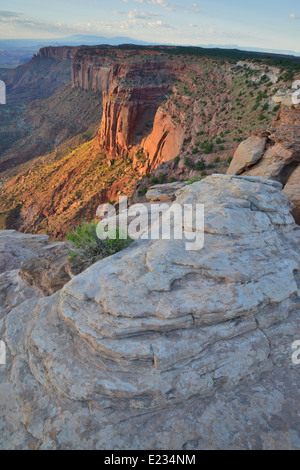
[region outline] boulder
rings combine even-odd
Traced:
[[[10,310],[0,324],[0,335],[7,347],[7,364],[0,367],[0,447],[6,449],[218,449],[300,449],[298,408],[300,384],[299,366],[292,363],[292,343],[299,338],[299,249],[300,231],[290,214],[291,204],[282,192],[280,183],[262,178],[215,175],[176,191],[176,204],[205,204],[205,241],[202,250],[186,251],[185,240],[137,240],[123,251],[98,262],[74,278],[52,296],[27,299]],[[194,219],[191,226],[183,222],[186,232],[198,234]]]
[[[22,262],[31,258],[34,256],[38,256],[46,245],[49,238],[47,235],[25,235],[14,230],[0,230],[0,273],[19,268]]]
[[[294,171],[288,179],[283,191],[289,199],[294,205],[294,207],[292,211],[292,214],[295,220],[300,224],[300,166],[299,164]]]
[[[175,194],[177,190],[183,188],[188,183],[184,182],[175,182],[173,183],[161,184],[150,187],[146,194],[146,198],[152,202],[159,202],[157,201],[166,202],[171,202],[175,200],[176,198]]]
[[[236,174],[254,176],[260,176],[280,182],[284,187],[289,184],[285,191],[288,196],[295,206],[293,213],[296,223],[300,224],[300,210],[298,182],[299,180],[300,148],[300,107],[288,106],[290,107],[282,107],[278,115],[270,127],[257,130],[252,136],[240,144],[234,155],[233,159],[226,174]]]
[[[241,143],[238,147],[236,151],[233,159],[228,170],[228,174],[240,174],[248,168],[255,164],[261,158],[264,153],[266,145],[266,138],[261,137],[257,136],[252,136]]]

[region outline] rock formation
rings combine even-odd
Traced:
[[[184,240],[137,240],[124,251],[97,263],[73,279],[53,295],[46,297],[40,292],[17,301],[13,292],[6,288],[1,304],[8,306],[0,321],[0,335],[7,347],[7,365],[0,367],[1,427],[0,448],[57,449],[288,449],[300,449],[298,406],[299,402],[299,366],[293,365],[291,343],[299,338],[299,249],[300,231],[290,214],[291,205],[281,190],[281,184],[264,178],[215,175],[176,191],[176,204],[205,204],[205,244],[201,251],[186,251]],[[17,271],[6,271],[2,276],[17,276]],[[196,228],[185,226],[188,232]],[[37,237],[37,243],[45,242]]]
[[[42,49],[27,63],[14,69],[0,73],[7,86],[7,107],[1,107],[0,114],[0,131],[1,135],[0,146],[0,187],[2,178],[6,179],[19,173],[21,165],[35,158],[49,153],[72,137],[77,136],[91,128],[98,128],[101,119],[102,105],[102,94],[72,88],[71,79],[71,65],[72,59],[79,48],[65,47],[49,47]]]
[[[271,127],[259,129],[250,137],[241,143],[235,153],[227,174],[262,176],[282,183],[284,187],[284,192],[294,204],[293,215],[297,223],[300,224],[300,157],[300,107],[292,105],[290,106],[283,106],[280,110],[278,115]]]
[[[175,200],[176,198],[176,192],[180,189],[187,185],[186,184],[185,182],[176,182],[174,183],[173,183],[157,185],[152,186],[148,191],[146,195],[146,198],[152,202],[158,202],[156,201],[166,202],[170,202]]]
[[[103,95],[103,115],[99,133],[99,139],[109,157],[134,155],[139,145],[144,150],[147,163],[143,161],[144,173],[154,168],[163,161],[169,160],[177,156],[182,146],[185,130],[183,125],[174,123],[167,112],[163,112],[161,106],[167,99],[175,77],[187,67],[185,65],[177,66],[170,61],[168,56],[148,50],[141,54],[137,51],[102,49],[96,50],[79,50],[72,64],[72,79],[74,87],[82,87],[88,90],[101,91]]]
[[[194,155],[202,150],[196,146],[215,137],[222,148],[215,146],[211,153],[226,151],[227,160],[236,148],[237,128],[252,128],[259,112],[244,98],[236,99],[235,87],[239,87],[239,97],[252,86],[247,79],[249,72],[248,68],[220,66],[207,58],[179,55],[175,48],[145,48],[141,49],[96,47],[94,48],[79,48],[72,62],[72,87],[81,87],[87,90],[99,91],[103,93],[103,114],[99,134],[99,140],[109,158],[122,157],[130,157],[142,176],[148,173],[164,162],[169,162],[185,150]],[[228,120],[228,114],[232,107],[239,114]],[[247,108],[248,113],[240,113],[239,107]],[[238,76],[246,83],[236,81]],[[253,93],[248,99],[255,101]],[[237,108],[232,105],[237,100]],[[173,60],[175,51],[177,60]]]

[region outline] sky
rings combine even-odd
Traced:
[[[272,50],[288,50],[300,52],[300,0],[199,0],[195,1],[171,0],[52,0],[46,3],[35,0],[0,0],[0,39],[40,39],[61,38],[73,35],[95,35],[108,37],[123,36],[154,43],[189,45],[206,45],[210,44],[227,45],[236,45],[240,47],[264,48]]]

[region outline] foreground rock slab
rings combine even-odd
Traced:
[[[0,447],[6,449],[300,449],[300,436],[298,411],[300,383],[299,367],[292,362],[292,342],[300,338],[299,304],[299,252],[300,230],[290,214],[291,204],[281,190],[281,184],[264,178],[215,175],[176,191],[176,204],[205,204],[205,243],[201,251],[186,251],[184,240],[137,240],[124,251],[97,263],[70,281],[59,291],[49,297],[32,297],[7,310],[0,323],[0,335],[7,347],[7,364],[0,367]],[[184,227],[189,232],[195,227]]]

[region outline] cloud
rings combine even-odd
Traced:
[[[0,17],[5,18],[18,18],[20,15],[20,13],[11,11],[1,10],[0,11]]]
[[[154,5],[161,6],[165,8],[168,7],[169,3],[165,0],[135,0],[136,3],[146,3],[150,5]]]
[[[290,16],[290,18],[295,19],[297,19],[297,17],[295,13],[291,13]]]
[[[168,2],[165,0],[148,0],[149,5],[150,4],[157,5],[161,6],[166,7],[168,6]]]
[[[129,18],[134,19],[151,19],[156,18],[161,16],[160,14],[156,13],[151,13],[134,9],[134,10],[129,12],[128,15]]]

